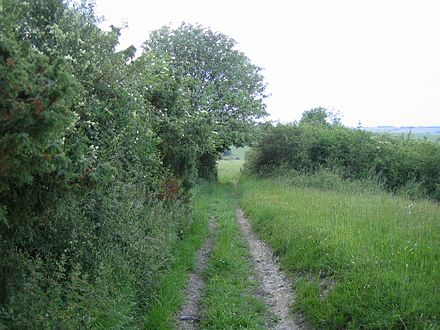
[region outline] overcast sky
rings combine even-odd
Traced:
[[[254,64],[264,68],[264,74],[271,97],[267,99],[268,110],[273,120],[290,121],[299,119],[303,111],[320,106],[342,113],[345,125],[356,126],[359,121],[365,126],[390,125],[401,126],[440,125],[440,0],[306,0],[296,1],[224,0],[220,1],[200,0],[159,0],[154,1],[128,0],[96,0],[98,14],[105,16],[104,29],[111,24],[120,26],[125,22],[129,25],[122,32],[121,49],[133,44],[138,47],[147,39],[150,32],[170,23],[177,27],[182,21],[194,24],[198,23],[232,37],[238,42],[238,48],[246,54]]]

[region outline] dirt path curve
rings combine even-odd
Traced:
[[[202,274],[206,268],[209,257],[215,240],[217,223],[215,217],[211,217],[209,224],[210,234],[199,251],[196,260],[196,268],[191,275],[185,291],[186,300],[180,312],[177,317],[177,329],[182,330],[186,330],[197,329],[197,323],[201,320],[202,314],[202,310],[199,302],[204,285],[204,281],[202,277]]]
[[[292,289],[290,283],[281,271],[278,263],[271,249],[254,234],[249,221],[245,216],[243,210],[237,208],[237,220],[242,232],[244,238],[248,243],[252,257],[252,264],[254,269],[255,275],[261,284],[262,295],[262,299],[268,306],[270,310],[277,318],[277,322],[273,325],[269,325],[270,329],[288,330],[295,329],[303,329],[307,328],[304,323],[296,324],[289,312],[289,307],[294,301],[295,297]]]

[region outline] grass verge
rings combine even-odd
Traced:
[[[280,255],[285,269],[299,276],[300,280],[296,283],[297,297],[297,307],[305,312],[311,323],[318,328],[334,329],[345,328],[397,328],[420,329],[440,327],[440,208],[438,204],[425,201],[412,202],[407,199],[390,196],[386,194],[354,194],[313,189],[281,186],[267,179],[248,179],[239,184],[240,202],[258,234]]]
[[[174,258],[170,270],[161,278],[158,292],[145,318],[145,328],[150,329],[175,329],[175,315],[184,303],[185,298],[182,290],[187,284],[189,273],[195,269],[195,260],[197,252],[200,248],[209,233],[208,222],[211,215],[210,206],[211,198],[209,194],[209,184],[201,184],[195,193],[194,200],[195,200],[192,226],[184,239],[178,242],[174,249]]]

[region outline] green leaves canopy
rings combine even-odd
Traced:
[[[173,30],[169,27],[164,27],[152,33],[149,40],[145,44],[145,52],[154,52],[157,56],[169,60],[176,78],[184,83],[184,88],[188,94],[191,113],[195,114],[208,113],[212,119],[211,126],[211,134],[215,134],[215,148],[217,152],[226,150],[231,145],[242,145],[249,142],[252,125],[255,119],[260,118],[266,115],[264,100],[266,96],[261,68],[253,65],[243,53],[235,49],[236,42],[232,39],[223,34],[215,32],[201,26],[194,26],[190,24],[183,24],[178,28]]]

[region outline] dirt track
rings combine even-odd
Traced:
[[[191,275],[185,292],[186,300],[177,318],[177,329],[184,330],[188,330],[197,329],[197,323],[201,320],[202,312],[199,302],[201,297],[204,285],[204,281],[202,277],[202,274],[206,268],[209,257],[215,240],[217,223],[215,217],[211,217],[209,225],[210,229],[210,234],[199,251],[197,257],[196,264],[196,268]]]
[[[273,329],[300,329],[304,328],[297,325],[290,315],[289,310],[290,305],[294,302],[295,297],[291,287],[290,283],[283,274],[280,269],[279,265],[270,248],[263,242],[252,232],[251,225],[241,209],[237,209],[237,220],[240,226],[244,239],[248,243],[252,258],[252,263],[256,277],[260,282],[262,293],[262,300],[266,303],[276,319],[276,323],[268,326]]]

